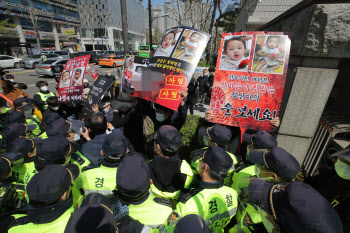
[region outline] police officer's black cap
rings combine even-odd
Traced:
[[[156,140],[157,144],[158,143],[162,149],[168,152],[177,152],[181,146],[182,142],[182,138],[180,133],[175,127],[168,125],[164,125],[159,128],[159,129],[157,133]]]
[[[110,209],[103,205],[96,203],[93,203],[83,206],[82,206],[73,213],[70,218],[65,229],[64,233],[84,233],[88,232],[101,233],[115,233],[116,231],[115,221],[113,213]]]
[[[60,118],[50,124],[47,128],[46,131],[47,136],[55,136],[59,135],[64,136],[70,131],[71,127],[71,123],[62,118]]]
[[[68,139],[63,136],[55,136],[51,137],[46,138],[48,139],[41,140],[38,144],[37,142],[36,149],[37,153],[36,158],[39,161],[47,162],[51,162],[55,161],[60,158],[62,158],[66,155],[71,152],[71,147]]]
[[[15,100],[14,99],[13,104],[15,108],[19,108],[22,111],[26,111],[32,109],[34,106],[34,101],[29,100],[31,99],[25,98],[20,98]]]
[[[7,146],[7,152],[15,152],[13,153],[19,152],[23,154],[23,156],[27,156],[28,154],[28,153],[32,152],[35,146],[34,141],[30,139],[27,139],[23,137],[18,137],[20,138],[15,139],[12,143]]]
[[[54,122],[55,121],[61,118],[62,118],[58,113],[54,112],[50,113],[48,113],[43,115],[42,122],[43,122],[48,126]]]
[[[111,209],[111,204],[109,199],[110,198],[103,195],[104,194],[96,193],[91,193],[84,197],[84,198],[80,206],[82,207],[83,206],[91,204],[100,204],[105,206]]]
[[[67,191],[68,191],[73,182],[79,175],[79,168],[73,164],[69,164],[65,166],[60,165],[56,164],[51,164],[46,166],[38,173],[34,175],[27,185],[26,189],[30,202],[40,203],[45,205],[49,205],[59,200],[60,197]]]
[[[147,162],[141,154],[134,152],[129,154],[122,160],[118,168],[117,177],[117,189],[122,195],[126,200],[134,200],[141,199],[148,190],[150,185],[150,174],[149,167]]]
[[[9,143],[10,143],[17,138],[23,135],[28,131],[31,131],[35,129],[36,127],[36,125],[28,125],[26,126],[22,124],[17,123],[13,123],[8,125],[2,130],[2,135],[5,140],[6,138],[6,142]]]
[[[224,126],[223,126],[219,124],[215,124],[214,126],[210,127],[201,127],[199,130],[199,135],[203,137],[210,137],[212,141],[222,147],[228,145],[231,139],[232,135],[230,130]]]
[[[103,156],[107,157],[110,159],[118,161],[122,159],[126,154],[128,147],[128,142],[124,135],[118,130],[105,136],[104,142],[103,142],[102,146]]]
[[[13,111],[15,112],[12,112],[8,114],[7,115],[5,119],[5,125],[7,125],[13,123],[24,123],[25,119],[26,121],[26,115],[25,117],[24,113],[17,111]]]
[[[255,134],[251,134],[245,133],[243,135],[243,141],[244,141],[250,144],[253,144],[254,148],[259,149],[271,149],[277,146],[277,142],[275,138],[269,133],[263,130],[261,130]]]
[[[233,165],[233,161],[229,154],[222,148],[217,146],[211,146],[205,151],[204,156],[204,162],[209,165],[210,169],[216,172],[221,175],[221,176],[226,177],[227,173],[229,170]]]
[[[249,154],[247,160],[253,163],[257,164],[266,168],[274,172],[280,177],[286,181],[292,181],[300,170],[300,165],[298,161],[293,156],[283,149],[279,147],[272,148],[274,149],[264,151],[254,150],[249,150]]]
[[[199,216],[195,214],[191,214],[185,216],[178,221],[174,229],[174,233],[209,233],[211,232],[208,227],[204,220]]]
[[[0,182],[3,182],[9,175],[11,171],[11,164],[7,159],[1,158],[0,159]]]

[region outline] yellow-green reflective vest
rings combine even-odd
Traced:
[[[244,165],[239,168],[237,168],[232,177],[232,188],[237,191],[238,194],[240,194],[240,189],[244,187],[248,187],[249,183],[249,182],[244,183],[240,181],[245,178],[250,178],[254,176],[257,176],[256,169],[256,165]]]
[[[100,193],[104,195],[111,195],[114,193],[111,191],[116,190],[116,185],[117,185],[116,181],[117,167],[108,167],[101,165],[100,166],[100,167],[93,168],[82,172],[80,175],[82,182],[82,187],[84,190],[84,194],[87,195],[90,193]]]
[[[226,186],[221,187],[216,189],[204,189],[187,200],[185,203],[181,202],[178,203],[175,211],[179,216],[179,218],[183,217],[190,214],[196,214],[200,216],[207,224],[210,230],[217,233],[222,232],[225,227],[230,221],[232,217],[236,214],[238,204],[236,191],[231,188]]]
[[[191,185],[193,180],[193,173],[190,165],[184,160],[183,159],[181,165],[180,169],[181,173],[186,175],[186,179],[185,183],[184,188],[190,188]],[[178,199],[178,198],[180,191],[180,190],[171,193],[169,192],[164,192],[158,189],[157,189],[155,185],[151,184],[150,187],[150,189],[155,196],[157,196],[165,198]]]
[[[71,207],[63,214],[57,219],[54,221],[49,223],[41,224],[35,224],[30,222],[26,224],[14,226],[10,228],[8,232],[11,233],[64,233],[65,228],[67,224],[74,209],[75,208]],[[24,215],[19,215],[15,216],[17,220],[20,217],[26,216]]]
[[[41,132],[40,128],[36,121],[33,119],[26,119],[26,121],[25,125],[36,125],[36,129],[32,131],[33,132],[29,135],[31,139],[32,138],[33,138],[39,135]]]
[[[73,205],[74,207],[80,204],[81,204],[82,201],[84,197],[81,192],[80,190],[82,182],[80,176],[78,176],[73,182],[72,190],[73,200]],[[24,177],[24,184],[25,188],[26,188],[29,182],[34,175],[39,172],[35,169],[35,166],[33,162],[33,165],[28,168],[26,173]],[[26,193],[26,198],[29,203],[29,198]]]
[[[161,225],[165,223],[166,220],[172,211],[172,209],[170,206],[158,203],[155,200],[160,197],[154,197],[151,193],[145,202],[137,205],[130,204],[129,207],[129,216],[145,225],[148,225],[152,227],[152,228],[156,228]]]
[[[42,101],[46,102],[49,97],[55,96],[55,94],[51,92],[50,92],[46,94],[44,94],[40,92],[39,92],[35,94],[38,94],[40,96]],[[43,105],[40,107],[44,110],[45,110],[49,107],[48,106],[47,104]]]
[[[249,233],[253,231],[254,231],[254,225],[262,222],[261,215],[260,217],[259,211],[252,206],[248,204],[249,205],[240,204],[236,216],[237,223],[233,228],[229,229],[229,233]],[[246,221],[249,219],[249,222]],[[253,223],[255,223],[254,224],[250,224]]]
[[[24,164],[20,166],[16,166],[12,168],[12,177],[13,175],[16,179],[17,184],[18,183],[22,183],[24,182],[24,178],[27,171],[30,167],[34,165],[34,162],[27,162],[29,163],[24,163]]]
[[[232,182],[232,177],[234,173],[235,167],[235,166],[238,162],[238,161],[235,155],[227,151],[225,151],[229,154],[233,161],[233,164],[231,168],[230,168],[226,177],[224,180],[224,185],[231,186]],[[194,174],[198,174],[197,170],[201,156],[200,158],[196,157],[198,158],[193,158],[195,159],[191,161],[191,165]],[[202,151],[204,152],[209,147],[205,147],[196,151],[198,151],[198,152]],[[195,150],[194,153],[196,152]]]

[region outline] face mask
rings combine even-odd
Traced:
[[[102,108],[102,112],[106,114],[107,114],[109,110],[107,107],[103,109]]]
[[[156,113],[156,117],[157,121],[162,122],[165,120],[165,114]]]
[[[108,73],[107,72],[107,76],[110,76],[112,74]]]
[[[58,107],[52,107],[50,108],[54,111],[56,111],[60,108]]]
[[[349,180],[350,180],[350,170],[349,165],[348,165],[342,161],[338,159],[335,164],[335,170],[338,175],[339,176],[344,179]]]
[[[13,82],[14,82],[14,79],[8,79],[8,81]]]
[[[28,115],[32,114],[32,110],[30,109],[31,110],[24,111],[24,115]]]
[[[267,232],[272,233],[273,229],[275,228],[273,224],[268,220],[267,216],[268,214],[264,211],[260,209],[262,208],[258,208],[259,212],[260,215],[265,228],[266,228]]]
[[[204,73],[204,76],[207,76],[208,74],[209,73]]]
[[[44,86],[40,88],[40,90],[45,91],[46,91],[48,90],[48,86]]]

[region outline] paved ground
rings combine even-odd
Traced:
[[[4,69],[7,71],[15,77],[15,82],[23,82],[27,84],[28,88],[28,89],[24,91],[29,94],[30,98],[31,97],[36,93],[38,92],[38,88],[35,86],[36,82],[40,80],[44,80],[48,82],[49,84],[49,90],[56,92],[55,87],[55,79],[52,77],[46,77],[38,75],[36,73],[34,69],[26,69],[22,68],[18,69],[11,68],[13,69]],[[112,74],[116,76],[118,79],[118,75],[117,72],[118,68],[105,68],[94,64],[90,64],[93,68],[101,74],[105,74],[107,72],[106,71],[110,70]],[[194,108],[194,115],[198,115],[204,118],[205,114],[205,113],[208,109],[210,105],[206,105],[202,106],[199,106]],[[95,80],[92,78],[87,74],[83,77],[88,79],[91,86]],[[0,91],[2,94],[2,89],[0,85]]]

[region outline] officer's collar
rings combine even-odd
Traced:
[[[111,168],[115,168],[119,166],[120,162],[113,163],[113,162],[108,161],[104,159],[103,158],[100,162],[101,165],[105,167]]]
[[[29,204],[27,207],[27,214],[30,222],[34,223],[35,224],[41,224],[50,223],[56,220],[64,214],[67,210],[73,206],[73,198],[69,197],[67,200],[56,203],[48,206],[36,208]]]
[[[196,186],[197,188],[210,189],[214,189],[221,188],[224,184],[223,180],[222,182],[205,182],[201,180],[196,180]]]

